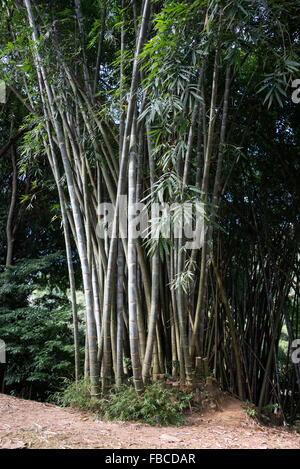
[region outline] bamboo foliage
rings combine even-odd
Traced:
[[[92,15],[101,14],[95,21],[97,34],[90,42],[91,33],[87,15],[88,7],[78,0],[72,3],[73,19],[62,17],[67,26],[74,29],[75,45],[65,37],[60,21],[61,14],[53,7],[53,19],[47,34],[39,11],[31,0],[24,0],[25,9],[15,6],[28,28],[24,48],[31,71],[17,93],[33,119],[39,119],[39,130],[58,191],[66,246],[73,308],[76,373],[79,377],[77,308],[70,238],[72,232],[80,261],[86,309],[86,361],[94,398],[114,384],[119,385],[132,376],[137,393],[159,374],[169,373],[183,385],[193,385],[196,355],[207,358],[210,367],[222,385],[243,398],[247,396],[263,405],[267,395],[275,391],[270,383],[277,379],[273,361],[283,316],[289,297],[293,272],[289,271],[289,281],[284,282],[281,274],[264,271],[264,264],[253,247],[253,257],[223,253],[222,242],[227,239],[219,224],[222,213],[222,193],[230,182],[228,157],[235,115],[247,93],[239,77],[244,73],[247,82],[262,78],[249,54],[250,47],[259,57],[267,41],[264,31],[265,21],[255,4],[247,15],[232,2],[166,2],[165,6],[149,0],[131,2],[106,0],[99,11],[90,6]],[[182,215],[178,207],[186,203],[203,206],[201,245],[187,248],[188,235],[177,237],[177,230],[195,222],[194,214]],[[146,241],[142,233],[136,238],[135,202],[148,204]],[[228,286],[227,274],[230,269],[244,285],[244,299],[239,287]],[[155,213],[153,203],[174,204],[168,215]],[[241,34],[245,23],[256,39],[253,43]],[[273,294],[273,305],[268,304],[268,314],[258,308]],[[113,214],[99,212],[104,203],[111,203]],[[123,197],[127,197],[128,211],[125,224],[124,217]],[[162,236],[166,223],[169,227],[169,237]],[[259,20],[254,24],[248,19],[256,14]],[[274,329],[272,339],[266,324]],[[280,304],[280,292],[284,292],[284,302]],[[289,247],[295,260],[298,252]],[[148,236],[155,227],[157,236]],[[118,28],[110,23],[119,19]]]

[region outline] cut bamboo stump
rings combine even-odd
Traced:
[[[195,359],[195,373],[197,378],[206,378],[208,375],[209,377],[208,359],[207,358],[197,357]]]

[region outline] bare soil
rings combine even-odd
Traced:
[[[186,424],[180,427],[155,427],[139,423],[117,422],[108,422],[95,419],[93,415],[44,403],[20,399],[0,394],[0,448],[41,448],[45,449],[56,448],[64,449],[77,448],[134,449],[142,448],[157,449],[197,449],[216,448],[239,449],[243,448],[252,449],[300,449],[300,436],[295,430],[284,427],[264,427],[246,415],[241,402],[231,397],[226,398],[222,405],[222,410],[187,415]]]

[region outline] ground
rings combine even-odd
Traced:
[[[243,448],[270,449],[300,449],[300,436],[297,432],[285,427],[265,427],[258,424],[244,412],[241,402],[229,396],[222,405],[222,411],[215,411],[203,414],[195,413],[187,416],[186,424],[180,427],[155,427],[139,423],[117,422],[108,422],[95,419],[92,415],[70,409],[64,409],[54,405],[15,398],[7,395],[0,394],[0,448],[58,448],[62,449],[81,448],[128,449],[146,448],[155,449],[165,448],[195,449],[218,448],[239,449]]]

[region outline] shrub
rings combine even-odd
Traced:
[[[52,279],[50,273],[58,263],[64,263],[58,255],[49,255],[37,260],[24,260],[11,267],[0,266],[0,338],[6,342],[7,364],[2,366],[5,372],[5,392],[25,398],[40,400],[45,400],[54,392],[60,389],[62,380],[66,378],[72,379],[74,375],[74,351],[72,325],[72,312],[70,303],[64,291],[52,288],[51,282],[56,283],[56,278]],[[81,356],[84,352],[83,343],[81,339]],[[3,378],[0,368],[0,385]],[[58,266],[56,271],[60,272]]]
[[[258,418],[258,412],[254,404],[247,400],[247,401],[244,402],[244,407],[243,407],[246,414],[255,419]]]
[[[90,411],[95,408],[95,404],[92,403],[90,395],[90,385],[89,381],[85,379],[82,379],[76,382],[65,380],[65,386],[63,390],[55,393],[51,397],[51,401],[63,407],[71,407],[83,411]]]
[[[124,385],[118,388],[112,388],[108,394],[96,401],[92,402],[90,396],[90,386],[87,380],[82,380],[77,383],[73,382],[69,382],[63,391],[56,393],[52,398],[53,401],[64,407],[70,407],[86,411],[92,411],[96,413],[98,417],[110,420],[137,421],[153,425],[162,425],[160,426],[174,425],[178,426],[184,423],[184,418],[183,411],[188,408],[189,403],[194,394],[178,390],[165,388],[163,384],[159,383],[155,383],[146,387],[142,395],[138,396],[133,386],[128,386]]]
[[[184,423],[183,411],[187,408],[192,397],[192,393],[188,393],[174,388],[172,389],[165,388],[163,384],[159,383],[154,383],[146,387],[142,395],[138,396],[132,386],[124,386],[112,390],[108,396],[102,399],[102,407],[105,417],[111,420],[140,421],[152,425],[179,425]]]

